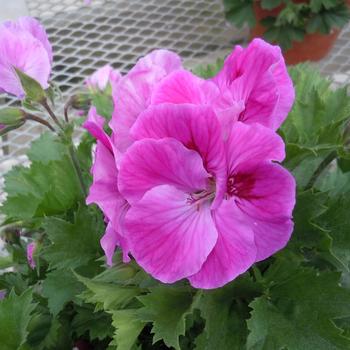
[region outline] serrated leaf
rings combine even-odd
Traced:
[[[54,318],[47,314],[42,313],[34,315],[34,316],[29,326],[29,330],[28,343],[31,349],[40,350],[65,350],[69,344],[65,343],[65,347],[61,347],[60,344],[62,341],[62,330],[63,332],[62,326],[58,319]]]
[[[105,312],[96,312],[91,308],[84,307],[80,307],[76,306],[77,313],[74,318],[72,322],[72,327],[74,331],[77,335],[79,337],[83,336],[87,333],[89,333],[89,338],[92,340],[97,339],[102,340],[109,337],[112,337],[113,335],[112,319],[110,315]]]
[[[138,309],[128,309],[116,311],[112,313],[112,323],[116,330],[112,344],[116,345],[118,350],[131,350],[133,347],[138,337],[145,325],[145,322],[141,321],[138,317]]]
[[[311,269],[303,269],[293,266],[287,260],[282,270],[282,277],[275,273],[273,284],[268,293],[268,297],[264,296],[258,298],[250,304],[252,317],[248,322],[249,333],[247,344],[247,349],[262,349],[277,350],[286,348],[295,350],[316,349],[324,350],[339,349],[348,349],[350,345],[350,339],[344,337],[341,330],[334,325],[331,319],[345,317],[350,314],[350,292],[339,285],[339,274],[332,272],[319,273]]]
[[[28,333],[27,329],[32,317],[32,313],[35,307],[32,298],[32,290],[29,289],[20,295],[17,295],[12,291],[8,297],[0,301],[0,342],[2,350],[14,350],[20,348],[26,341]]]
[[[44,132],[46,133],[41,134],[39,138],[32,142],[31,147],[27,154],[30,161],[35,162],[39,162],[47,165],[51,161],[59,161],[63,159],[63,158],[69,154],[64,144],[61,143],[58,137],[54,134],[49,132]]]
[[[197,306],[201,312],[201,316],[205,321],[205,325],[204,332],[196,342],[198,350],[226,349],[235,350],[240,350],[244,348],[248,331],[245,320],[249,318],[249,310],[246,302],[242,302],[242,299],[247,300],[251,300],[262,293],[262,286],[252,281],[247,273],[238,278],[233,282],[219,289],[211,291],[203,291],[202,296]]]
[[[95,210],[85,207],[80,207],[78,211],[75,213],[74,222],[72,223],[56,217],[49,217],[44,220],[43,226],[52,244],[43,250],[43,256],[50,264],[50,268],[74,268],[85,265],[101,256],[101,250],[99,242],[104,229],[102,218]]]
[[[57,316],[67,302],[75,300],[77,295],[83,291],[83,285],[79,282],[71,271],[66,269],[58,269],[48,273],[42,285],[42,295],[48,299],[48,306],[53,316]]]
[[[126,307],[136,296],[140,295],[141,291],[138,287],[128,286],[124,286],[112,283],[102,282],[95,281],[84,277],[79,275],[76,275],[79,281],[83,283],[86,286],[87,290],[82,293],[80,297],[87,303],[96,304],[96,309],[99,310],[111,311],[121,309]]]
[[[328,203],[329,207],[327,211],[322,214],[322,215],[315,220],[321,226],[327,230],[329,235],[332,239],[332,246],[331,250],[334,255],[341,261],[345,268],[345,269],[349,270],[350,256],[350,217],[349,213],[350,205],[350,197],[348,194],[347,196],[335,197],[332,201]]]
[[[224,0],[225,17],[228,21],[232,22],[235,26],[240,27],[247,22],[250,27],[254,26],[256,22],[255,17],[253,10],[253,0],[244,1],[240,1]]]
[[[81,196],[79,184],[70,159],[65,155],[61,160],[51,161],[44,163],[34,161],[29,168],[21,166],[14,167],[10,172],[5,175],[5,191],[7,194],[7,198],[0,210],[10,219],[27,220],[33,218],[46,216],[63,213],[74,205]]]
[[[185,321],[186,317],[192,310],[193,295],[190,290],[167,286],[158,286],[160,287],[150,288],[150,293],[144,296],[137,297],[144,306],[140,311],[140,320],[153,323],[152,332],[154,335],[153,341],[154,343],[162,339],[167,346],[172,347],[176,349],[180,349],[179,340],[179,336],[185,334]]]
[[[305,247],[312,248],[316,247],[323,250],[330,248],[330,239],[326,232],[326,230],[316,224],[314,220],[327,210],[326,204],[329,196],[325,193],[319,192],[315,192],[311,190],[300,192],[297,196],[296,206],[293,213],[295,225],[291,241],[290,240],[289,246],[294,246],[298,249]]]

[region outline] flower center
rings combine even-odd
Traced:
[[[230,176],[227,181],[227,193],[230,197],[231,196],[237,195],[238,191],[238,189],[235,183],[235,181],[234,176]]]

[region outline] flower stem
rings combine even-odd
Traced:
[[[63,130],[63,127],[53,111],[52,110],[47,102],[46,98],[45,100],[42,101],[41,104],[45,109],[56,124],[57,126],[58,124],[59,128]]]
[[[25,117],[28,121],[29,120],[35,121],[41,124],[46,126],[47,127],[52,131],[54,132],[55,130],[50,123],[43,119],[39,117],[35,116],[31,114],[26,114]]]
[[[79,162],[74,145],[72,144],[74,143],[70,143],[70,144],[68,147],[70,157],[74,168],[78,179],[80,184],[81,190],[84,197],[85,199],[87,195],[87,193],[84,182],[82,173]]]
[[[332,151],[320,164],[315,171],[311,177],[309,181],[305,187],[305,190],[308,190],[312,188],[316,182],[318,178],[333,160],[336,159],[337,155],[337,153],[336,151]]]
[[[64,110],[64,117],[66,122],[68,123],[69,121],[69,117],[68,115],[69,109],[71,106],[72,99],[70,98],[66,104],[65,103]]]

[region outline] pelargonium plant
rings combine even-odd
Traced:
[[[350,349],[349,222],[350,189],[349,130],[350,99],[345,88],[331,89],[329,81],[307,66],[296,66],[288,72],[280,48],[256,38],[245,49],[237,45],[223,62],[189,71],[176,53],[160,48],[141,58],[129,72],[123,75],[108,64],[87,78],[81,90],[67,100],[62,111],[55,104],[61,97],[49,81],[52,61],[52,50],[43,27],[33,18],[22,18],[15,22],[5,22],[0,28],[0,90],[17,97],[22,106],[0,109],[1,135],[28,123],[40,123],[47,129],[31,146],[28,152],[29,166],[15,166],[5,177],[6,199],[2,205],[2,236],[7,254],[0,257],[0,338],[2,349],[170,349]],[[77,139],[74,131],[82,128],[88,130]]]

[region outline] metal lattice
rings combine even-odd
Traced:
[[[46,28],[54,50],[54,61],[52,79],[63,91],[64,99],[80,86],[86,78],[98,68],[108,63],[125,73],[139,57],[156,48],[167,48],[175,51],[182,56],[186,65],[193,65],[200,62],[212,62],[217,57],[223,57],[232,47],[234,43],[243,42],[247,39],[247,29],[235,29],[226,23],[223,15],[222,0],[92,0],[90,6],[84,5],[84,0],[26,0],[29,14],[39,18]],[[343,31],[331,55],[319,64],[322,71],[333,77],[336,83],[344,84],[350,81],[350,25]],[[2,140],[0,159],[0,173],[4,172],[10,164],[20,161],[31,141],[42,129],[36,125],[28,124],[10,134],[7,139]],[[0,104],[11,105],[14,101],[3,96]]]

